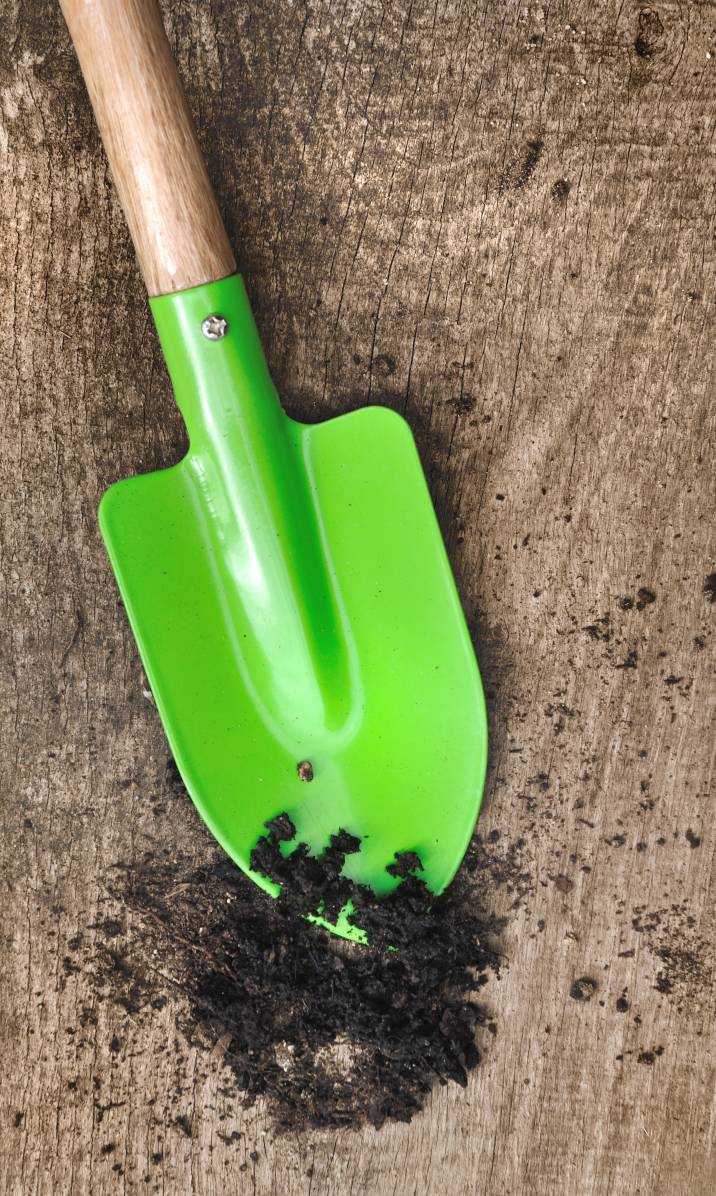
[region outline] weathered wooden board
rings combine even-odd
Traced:
[[[1,1053],[0,1191],[5,1194],[214,1193],[573,1196],[710,1196],[716,1190],[714,824],[716,607],[703,589],[716,564],[713,382],[716,9],[711,3],[667,0],[650,9],[628,0],[528,3],[168,0],[165,15],[276,379],[291,413],[317,419],[372,401],[403,410],[415,429],[491,694],[492,768],[482,834],[490,838],[495,903],[509,911],[507,972],[487,992],[500,1031],[467,1090],[437,1088],[426,1111],[408,1126],[276,1140],[260,1108],[244,1114],[222,1094],[223,1069],[176,1038],[174,1008],[159,1011],[149,1033],[96,997],[90,974],[74,970],[76,940],[107,907],[107,876],[161,838],[205,858],[211,845],[191,807],[164,813],[147,796],[161,790],[167,752],[96,532],[96,501],[112,479],[175,461],[183,442],[133,257],[65,29],[53,0],[0,0],[0,296],[0,511]],[[598,982],[589,1001],[569,996],[575,978]],[[188,1078],[181,1108],[170,1096],[178,1073]]]

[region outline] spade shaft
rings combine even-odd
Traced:
[[[202,155],[196,132],[155,0],[59,0],[71,34],[149,296],[180,291],[233,274],[237,268]]]

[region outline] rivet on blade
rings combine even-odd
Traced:
[[[214,341],[222,339],[226,334],[228,330],[228,322],[222,315],[214,314],[204,319],[201,326],[203,334],[206,338]]]

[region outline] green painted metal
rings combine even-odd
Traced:
[[[478,667],[412,436],[405,420],[384,407],[365,408],[311,427],[286,417],[269,374],[242,280],[236,276],[150,302],[190,445],[185,458],[172,468],[117,482],[100,503],[100,526],[172,752],[188,790],[209,828],[235,862],[270,893],[278,891],[270,881],[249,871],[249,857],[266,821],[287,810],[302,838],[318,853],[340,826],[362,837],[361,851],[347,858],[344,873],[383,894],[397,883],[385,870],[399,850],[419,852],[429,886],[438,893],[450,882],[461,862],[479,810],[486,764],[487,722]],[[212,341],[202,334],[202,321],[213,313],[229,321],[224,339]],[[310,760],[315,778],[307,783],[297,776],[297,763]],[[360,939],[342,918],[335,930]]]

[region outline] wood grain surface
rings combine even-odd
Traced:
[[[220,1059],[187,1045],[171,1002],[144,1027],[99,995],[87,960],[99,918],[118,917],[131,946],[132,921],[110,896],[113,868],[136,864],[158,842],[207,861],[214,850],[191,805],[161,802],[167,753],[96,528],[96,502],[111,480],[175,462],[185,444],[146,307],[141,280],[66,29],[54,0],[0,0],[0,294],[0,602],[1,971],[0,1191],[5,1196],[252,1193],[313,1196],[711,1196],[716,1188],[714,826],[716,607],[703,587],[716,568],[713,386],[716,11],[711,3],[556,0],[539,4],[352,0],[167,0],[166,25],[276,378],[290,414],[317,420],[372,402],[403,410],[415,430],[489,690],[493,758],[481,829],[488,861],[477,897],[507,914],[505,974],[486,991],[499,1030],[467,1089],[440,1086],[411,1125],[277,1138],[262,1109],[237,1106]]]

